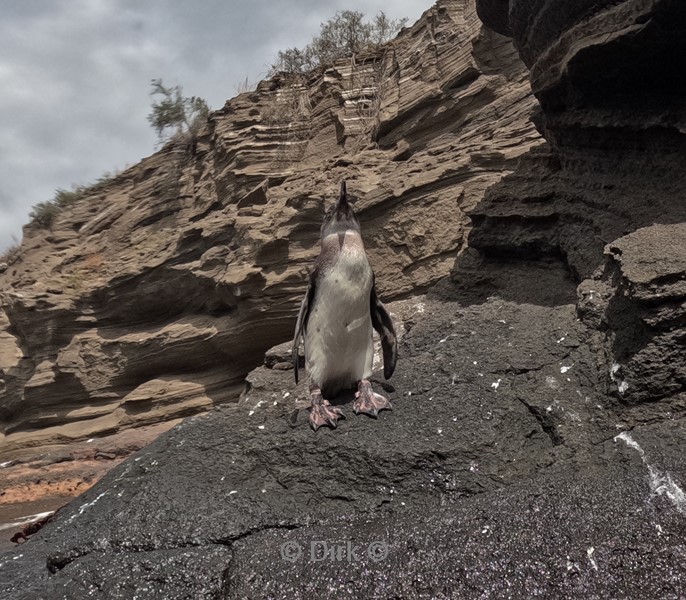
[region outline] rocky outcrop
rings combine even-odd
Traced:
[[[467,213],[481,200],[484,190],[512,170],[521,154],[542,141],[528,119],[533,106],[526,73],[510,41],[481,26],[471,0],[442,0],[382,51],[342,61],[305,79],[279,76],[232,100],[212,114],[206,130],[191,148],[170,144],[59,214],[48,232],[27,226],[19,258],[0,277],[2,308],[0,312],[0,446],[3,456],[23,447],[60,443],[192,414],[237,398],[247,372],[260,362],[265,349],[290,337],[309,266],[316,252],[322,208],[345,176],[354,195],[380,290],[387,301],[425,291],[448,272],[470,229]]]
[[[686,222],[672,225],[657,225],[639,230],[615,241],[606,248],[607,260],[606,268],[593,279],[585,280],[579,287],[579,312],[587,323],[605,332],[610,378],[619,397],[631,403],[657,400],[678,394],[686,389]]]
[[[664,112],[667,86],[637,90],[631,119],[624,120],[633,98],[610,87],[603,106],[601,88],[584,97],[585,57],[613,67],[620,81],[632,66],[616,59],[620,48],[643,56],[637,71],[682,37],[646,38],[661,23],[668,34],[679,26],[684,9],[674,2],[533,2],[482,0],[480,13],[505,33],[510,31],[536,78],[543,111],[538,120],[548,140],[525,154],[515,171],[490,188],[472,210],[472,230],[450,276],[395,311],[403,334],[395,376],[388,382],[377,379],[395,406],[376,420],[352,414],[350,394],[333,399],[347,415],[336,430],[309,430],[304,385],[293,387],[287,365],[288,347],[274,348],[251,375],[240,401],[188,419],[108,474],[18,550],[0,557],[0,593],[20,599],[102,597],[217,598],[406,597],[681,598],[684,578],[686,404],[684,394],[685,216],[679,194],[682,135],[676,112]],[[378,136],[393,135],[393,129],[380,127]],[[631,27],[623,17],[639,15]],[[552,62],[566,48],[565,60]]]
[[[479,10],[488,25],[499,31],[510,31],[524,61],[531,69],[531,86],[542,107],[536,119],[548,142],[524,156],[517,170],[491,189],[472,214],[473,227],[468,250],[456,266],[456,278],[467,272],[493,283],[497,274],[512,268],[513,259],[523,268],[558,265],[579,283],[579,311],[588,324],[603,333],[607,369],[606,384],[622,404],[677,397],[685,391],[683,343],[686,335],[683,284],[686,274],[683,251],[686,210],[682,191],[686,185],[686,142],[683,107],[679,100],[684,88],[684,34],[686,30],[686,8],[671,1],[543,2],[479,0]]]
[[[189,419],[110,472],[21,548],[0,558],[0,591],[11,598],[132,598],[221,598],[402,597],[437,598],[494,596],[595,597],[635,596],[677,598],[686,572],[681,541],[686,533],[682,487],[686,474],[680,452],[686,437],[681,420],[645,421],[639,414],[617,414],[603,387],[605,372],[597,357],[596,333],[576,318],[574,285],[565,279],[541,281],[534,270],[526,280],[533,300],[522,304],[497,298],[470,305],[452,284],[443,283],[427,297],[393,310],[406,327],[395,377],[384,385],[395,406],[376,420],[353,414],[349,395],[337,399],[347,416],[334,431],[309,429],[304,384],[294,389],[291,372],[273,366],[253,370],[241,401]],[[555,305],[539,302],[552,282],[568,301]],[[288,350],[270,351],[272,359]]]
[[[524,246],[538,253],[562,256],[577,277],[585,278],[604,262],[603,249],[616,238],[654,223],[683,223],[686,209],[680,198],[684,183],[684,111],[678,99],[684,80],[681,58],[686,28],[686,10],[677,3],[662,0],[640,1],[527,2],[514,0],[508,3],[497,0],[478,0],[488,25],[500,30],[505,19],[524,60],[531,69],[532,90],[542,105],[537,121],[548,143],[528,155],[526,161],[506,182],[492,190],[476,215],[473,245],[487,252]]]

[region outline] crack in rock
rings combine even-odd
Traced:
[[[201,543],[187,542],[170,546],[148,547],[141,546],[137,547],[125,547],[112,545],[106,549],[96,549],[80,551],[54,556],[47,557],[46,567],[51,574],[56,574],[64,568],[75,561],[91,554],[133,554],[155,552],[159,551],[180,550],[188,548],[201,548],[215,546],[224,546],[230,548],[237,542],[255,534],[271,530],[295,530],[304,526],[299,524],[284,524],[255,527],[237,535],[226,538],[211,538]]]
[[[546,414],[546,413],[539,408],[532,405],[519,396],[517,399],[526,407],[529,412],[536,420],[545,434],[549,437],[554,447],[562,444],[564,440],[551,420]]]

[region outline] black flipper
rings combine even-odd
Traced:
[[[292,351],[292,356],[294,371],[295,383],[297,384],[299,380],[299,360],[298,351],[301,338],[306,330],[311,306],[312,305],[315,293],[317,272],[316,269],[311,272],[306,293],[301,305],[296,325]]]
[[[371,318],[374,329],[379,333],[381,340],[383,354],[384,368],[384,375],[385,379],[389,379],[392,375],[396,366],[397,356],[397,340],[392,320],[388,312],[378,298],[375,287],[375,283],[373,283],[371,292],[370,301]]]

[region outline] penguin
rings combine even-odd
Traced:
[[[298,364],[300,340],[304,340],[305,359],[311,402],[309,421],[315,431],[324,424],[335,429],[338,418],[345,418],[341,409],[330,405],[328,400],[344,389],[357,388],[353,408],[355,414],[364,413],[375,418],[380,410],[393,410],[389,399],[373,391],[369,378],[372,372],[373,348],[372,327],[379,333],[382,346],[385,378],[389,379],[394,371],[397,359],[397,340],[392,319],[378,297],[375,286],[375,277],[365,251],[359,222],[348,199],[346,181],[342,180],[338,200],[326,213],[320,232],[321,250],[310,273],[308,287],[297,318],[292,354],[296,385],[299,378]]]

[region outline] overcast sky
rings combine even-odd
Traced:
[[[408,17],[411,25],[433,4],[433,0],[299,0],[195,0],[0,0],[0,225],[0,252],[21,236],[21,226],[26,223],[32,205],[52,198],[56,189],[91,183],[105,172],[124,168],[153,153],[157,139],[146,118],[150,108],[150,79],[162,78],[166,85],[183,84],[184,94],[204,97],[213,109],[220,108],[246,77],[251,84],[261,80],[280,49],[305,46],[319,31],[319,25],[340,10],[358,10],[370,17],[383,9],[390,18]]]

